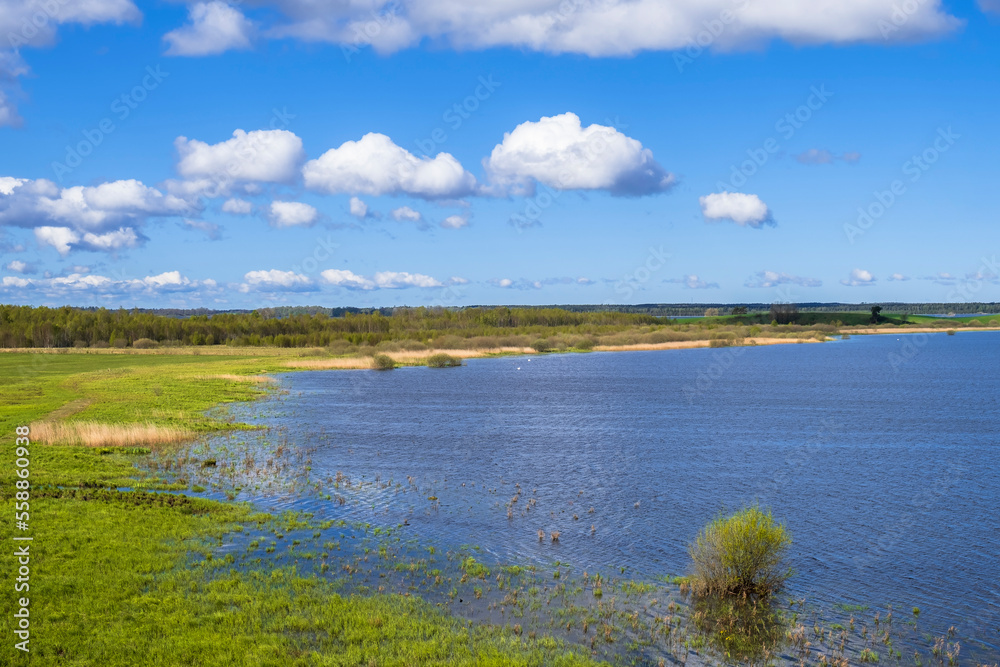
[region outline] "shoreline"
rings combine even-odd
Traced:
[[[842,335],[866,335],[947,333],[1000,331],[1000,327],[914,327],[906,328],[846,327],[827,334],[823,341],[814,336],[794,337],[747,337],[740,343],[726,339],[707,339],[614,345],[596,345],[588,349],[570,348],[540,352],[530,347],[502,347],[459,349],[438,348],[423,350],[378,352],[391,357],[399,366],[424,366],[431,355],[444,354],[461,359],[570,353],[649,351],[712,348],[715,340],[723,341],[713,349],[828,342]],[[148,349],[120,348],[0,348],[1,354],[144,356],[227,357],[268,358],[281,364],[280,369],[273,369],[272,373],[288,370],[359,370],[372,369],[372,356],[327,356],[326,348],[233,347],[218,345],[214,346],[189,346]]]

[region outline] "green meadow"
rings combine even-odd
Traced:
[[[14,656],[14,665],[140,665],[593,665],[588,652],[543,636],[528,639],[503,628],[472,626],[414,597],[384,594],[360,595],[340,592],[336,582],[299,571],[294,564],[272,569],[236,569],[228,559],[211,558],[212,550],[229,537],[271,520],[245,505],[143,491],[117,491],[118,486],[143,486],[135,479],[146,477],[134,464],[143,453],[94,447],[36,444],[30,445],[30,516],[31,556],[30,591],[18,593],[5,584],[0,598],[5,609],[15,609],[19,595],[30,599],[30,652]],[[115,425],[141,423],[203,432],[242,426],[210,418],[205,413],[218,404],[252,399],[263,392],[258,383],[217,376],[253,375],[281,368],[282,357],[214,357],[147,355],[13,354],[0,354],[0,430],[9,442],[0,493],[11,517],[14,512],[14,428],[52,416],[62,421],[99,422]],[[3,581],[15,580],[15,559],[3,559]],[[4,543],[11,544],[12,521],[1,521]],[[5,639],[13,645],[12,617],[6,614]]]

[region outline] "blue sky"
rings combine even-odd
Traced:
[[[446,0],[414,0],[304,3],[300,0],[148,4],[123,0],[0,2],[0,139],[0,302],[29,304],[238,308],[275,304],[373,305],[829,301],[999,301],[1000,238],[993,201],[1000,145],[995,123],[1000,94],[1000,6],[994,3],[870,0],[848,3],[819,0],[796,12],[777,0],[672,0],[495,2],[485,8]]]

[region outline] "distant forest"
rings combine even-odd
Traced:
[[[383,341],[420,341],[446,334],[455,334],[465,337],[533,334],[588,327],[592,333],[606,333],[663,322],[651,315],[605,311],[584,313],[548,308],[400,308],[362,312],[346,310],[332,317],[328,308],[313,313],[278,308],[247,312],[223,312],[185,316],[169,316],[149,311],[34,307],[24,306],[0,306],[0,348],[38,347],[142,347],[149,344],[264,346],[289,347],[326,346],[338,340],[355,345],[375,345]]]
[[[0,348],[59,347],[149,347],[163,345],[213,345],[299,347],[326,346],[338,341],[357,346],[371,346],[390,341],[426,341],[448,335],[464,338],[562,334],[604,335],[643,326],[667,324],[671,317],[742,314],[755,321],[768,314],[761,322],[776,319],[780,324],[795,322],[807,325],[821,321],[806,313],[870,313],[871,304],[804,303],[800,304],[650,304],[627,306],[589,305],[535,307],[477,306],[458,308],[431,307],[364,308],[280,307],[245,311],[105,309],[101,308],[55,308],[0,305]],[[1000,303],[945,304],[941,303],[913,304],[882,303],[882,314],[1000,313]],[[789,311],[783,316],[774,316],[775,308]]]

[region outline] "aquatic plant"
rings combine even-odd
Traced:
[[[438,353],[427,358],[427,366],[433,368],[441,368],[461,366],[462,362],[461,358],[444,353]]]
[[[372,368],[376,370],[390,370],[396,367],[395,361],[387,355],[383,354],[375,354],[372,358]]]
[[[688,548],[693,562],[691,582],[694,592],[699,595],[750,596],[765,598],[778,591],[792,572],[784,564],[785,555],[792,540],[790,535],[782,524],[776,523],[770,511],[753,504],[729,516],[719,516],[707,525]]]
[[[861,663],[873,663],[878,662],[879,658],[878,654],[872,650],[865,648],[859,655],[857,660]]]

